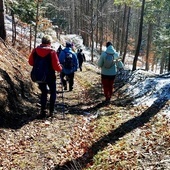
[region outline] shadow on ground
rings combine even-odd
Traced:
[[[81,157],[78,158],[67,162],[63,165],[57,165],[55,168],[55,170],[72,170],[75,164],[80,165],[82,169],[86,167],[87,164],[91,162],[93,158],[98,152],[98,151],[103,149],[108,143],[113,144],[117,141],[122,137],[128,133],[132,131],[137,128],[141,127],[146,123],[162,109],[167,101],[168,100],[162,100],[162,103],[160,103],[160,99],[156,100],[154,104],[140,115],[140,116],[134,118],[124,123],[116,129],[111,132],[107,135],[104,136],[96,142],[89,148],[88,147],[88,151],[84,153]],[[159,107],[157,107],[157,102],[159,102]]]

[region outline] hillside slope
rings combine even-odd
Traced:
[[[23,47],[20,41],[20,45],[18,49],[13,48],[10,44],[1,40],[0,43],[0,66],[1,64],[0,73],[0,108],[1,112],[0,117],[0,123],[3,128],[3,126],[7,127],[12,125],[13,126],[17,125],[17,121],[21,116],[29,114],[29,110],[32,110],[32,102],[34,102],[35,101],[31,99],[34,95],[33,89],[36,89],[36,87],[30,80],[30,71],[31,67],[28,66],[28,58],[27,60],[29,50],[28,49],[24,44]]]

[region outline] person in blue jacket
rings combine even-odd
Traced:
[[[105,52],[102,52],[102,53],[98,61],[98,65],[101,69],[101,79],[104,92],[105,98],[106,103],[110,103],[110,100],[112,95],[113,89],[113,85],[115,78],[118,69],[123,69],[124,67],[124,66],[120,59],[119,60],[119,55],[114,48],[111,42],[107,42],[106,44],[106,48],[107,48]],[[106,59],[107,54],[110,54],[114,56],[114,61],[115,61],[111,67],[110,68],[106,68],[104,65],[105,57]]]
[[[72,44],[68,42],[66,42],[66,47],[61,51],[59,56],[59,60],[63,67],[62,72],[60,74],[61,81],[64,87],[64,90],[67,90],[67,79],[68,81],[69,87],[69,91],[72,91],[73,90],[74,80],[74,74],[77,70],[79,68],[78,61],[76,53],[75,54],[72,50]],[[70,64],[72,66],[70,67],[69,68],[65,66],[66,58],[68,54],[71,56]]]

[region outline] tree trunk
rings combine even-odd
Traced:
[[[142,34],[143,20],[144,12],[145,0],[143,0],[142,3],[141,15],[140,20],[139,33],[138,40],[138,44],[137,44],[135,56],[133,62],[133,66],[132,71],[136,70],[138,58],[140,50],[141,43],[142,39]]]
[[[123,18],[122,22],[123,20],[122,25],[122,30],[121,41],[120,54],[121,55],[122,55],[125,43],[125,33],[126,29],[127,15],[127,5],[125,3]]]
[[[5,28],[4,15],[4,1],[2,0],[0,0],[0,36],[5,42],[6,38],[6,32]]]
[[[150,22],[148,28],[148,32],[147,45],[146,58],[146,63],[145,68],[148,72],[149,69],[149,57],[151,42],[152,32],[152,28],[153,28],[151,23]]]
[[[30,24],[30,48],[29,49],[31,53],[32,45],[32,28]]]
[[[122,62],[124,63],[125,62],[125,58],[127,50],[128,40],[129,26],[130,15],[131,7],[128,7],[127,21],[126,24],[126,32],[125,41],[124,50]]]
[[[117,19],[116,23],[117,21],[117,28],[116,31],[117,33],[116,36],[117,34],[116,38],[117,36],[116,41],[116,50],[119,51],[120,51],[120,42],[121,32],[120,25],[121,27],[120,14],[120,6],[119,4],[118,9],[119,13],[118,11],[116,18],[117,16],[116,21]]]
[[[90,29],[91,33],[90,35],[91,35],[90,39],[91,37],[91,61],[93,64],[94,58],[93,60],[94,48],[94,38],[93,40],[94,34],[94,24],[93,26],[94,22],[94,13],[93,9],[94,11],[93,6],[93,1],[91,1],[91,19],[90,23],[91,31]]]
[[[37,33],[38,22],[39,14],[39,0],[37,2],[37,6],[36,19],[35,31],[34,44],[34,49],[36,47]]]
[[[98,36],[99,32],[99,11],[98,13],[99,9],[99,0],[97,0],[97,17],[96,15],[97,19],[96,32],[96,49],[98,48],[99,38],[99,34]]]
[[[13,12],[11,12],[12,18],[12,45],[15,46],[16,36],[16,26],[15,17]]]
[[[169,49],[169,53],[168,56],[169,54],[168,59],[168,72],[170,72],[170,47]]]
[[[164,70],[165,63],[165,59],[166,53],[164,52],[162,52],[161,60],[160,67],[160,74],[162,74]]]

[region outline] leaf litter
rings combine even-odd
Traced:
[[[100,75],[96,74],[94,67],[90,67],[88,63],[84,63],[83,72],[77,72],[75,76],[75,89],[71,92],[64,92],[64,104],[68,106],[65,110],[65,118],[63,118],[63,110],[59,108],[56,115],[53,119],[39,120],[34,120],[27,123],[18,129],[0,128],[0,169],[56,169],[66,165],[70,160],[72,168],[79,169],[106,170],[113,169],[117,170],[122,169],[168,169],[170,166],[170,126],[168,116],[164,114],[165,108],[169,107],[169,101],[159,111],[155,111],[155,108],[151,109],[145,104],[135,105],[131,105],[127,99],[127,94],[131,95],[131,93],[125,93],[126,89],[126,85],[119,89],[114,95],[110,105],[106,106],[101,104],[104,99],[101,88],[100,79]],[[58,102],[61,102],[61,96],[58,96]],[[148,118],[147,115],[153,115]],[[118,99],[116,95],[120,95]],[[82,159],[86,159],[83,163]],[[38,107],[36,105],[32,107]]]

